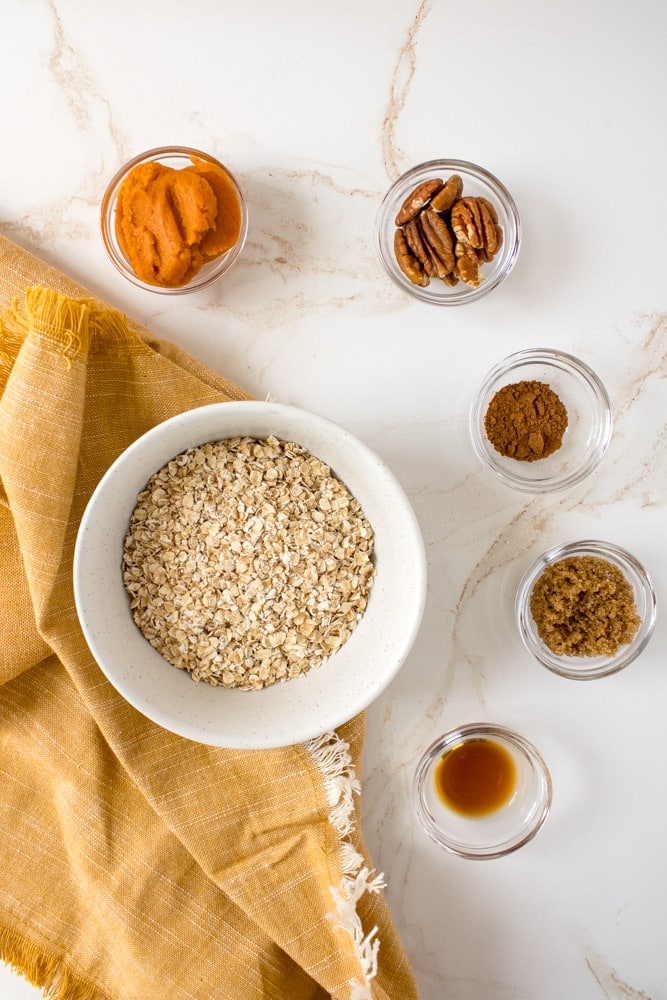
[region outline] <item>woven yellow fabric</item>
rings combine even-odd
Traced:
[[[236,751],[206,747],[168,733],[131,708],[108,683],[86,647],[75,610],[72,580],[73,547],[82,510],[105,469],[130,442],[154,424],[180,411],[215,401],[248,398],[243,391],[91,297],[87,290],[0,236],[0,309],[4,314],[0,352],[0,629],[0,956],[58,1000],[296,1000],[414,999],[414,980],[359,831],[359,766],[364,734],[363,715],[316,741],[274,751]]]

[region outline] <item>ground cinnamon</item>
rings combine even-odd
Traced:
[[[549,456],[559,448],[568,423],[566,408],[556,393],[546,383],[527,380],[505,386],[498,391],[491,400],[485,416],[485,428],[487,436],[494,448],[504,456],[524,461],[534,461]]]

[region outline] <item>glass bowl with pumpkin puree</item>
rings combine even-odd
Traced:
[[[133,158],[120,169],[109,183],[102,202],[101,217],[102,238],[111,261],[122,275],[140,288],[164,294],[183,294],[204,288],[227,272],[239,257],[247,237],[248,215],[245,198],[235,178],[223,164],[208,153],[188,147],[157,147]]]

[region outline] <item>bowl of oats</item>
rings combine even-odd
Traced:
[[[426,592],[426,562],[420,530],[410,503],[395,476],[375,454],[343,428],[315,414],[273,402],[242,401],[208,405],[180,414],[151,429],[122,453],[101,480],[84,513],[74,549],[74,589],[78,615],[87,642],[104,675],[135,708],[166,729],[204,744],[234,748],[267,748],[301,742],[334,728],[366,708],[390,683],[410,651],[421,622]]]

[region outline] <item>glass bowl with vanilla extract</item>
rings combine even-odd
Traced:
[[[539,751],[522,736],[505,727],[487,723],[472,723],[452,729],[434,741],[423,754],[416,769],[413,784],[414,805],[420,825],[432,840],[451,854],[467,859],[491,859],[507,855],[529,842],[543,825],[551,808],[552,784],[549,770]]]

